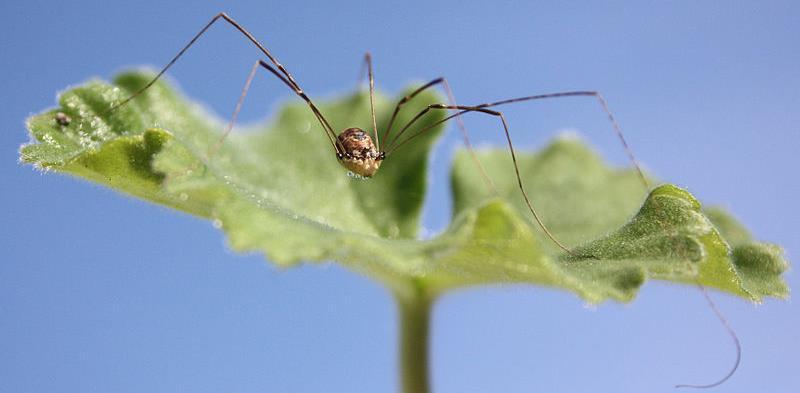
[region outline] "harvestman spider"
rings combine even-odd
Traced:
[[[605,113],[645,189],[649,189],[650,185],[625,139],[620,126],[611,112],[604,97],[598,91],[572,91],[533,95],[474,105],[457,105],[447,81],[444,77],[436,78],[418,88],[398,101],[383,133],[378,132],[374,106],[374,81],[371,56],[368,52],[363,59],[368,71],[372,135],[357,127],[347,128],[337,135],[333,128],[320,111],[282,64],[244,27],[223,12],[216,15],[146,84],[128,97],[108,109],[106,113],[113,111],[134,99],[149,88],[217,21],[224,20],[242,34],[268,58],[269,62],[260,59],[253,65],[241,93],[230,121],[220,138],[208,151],[208,159],[220,148],[224,140],[232,130],[251,84],[259,68],[264,68],[280,80],[305,102],[318,120],[330,142],[338,161],[348,170],[358,175],[369,178],[376,174],[383,160],[387,159],[399,148],[413,139],[436,126],[455,118],[467,146],[488,186],[493,187],[472,149],[460,116],[473,111],[497,117],[501,122],[512,160],[518,187],[528,208],[537,224],[551,241],[568,254],[574,255],[572,251],[557,239],[543,223],[523,185],[507,122],[503,113],[489,108],[513,103],[545,99],[582,96],[595,98]],[[446,92],[450,103],[439,103],[429,104],[388,140],[388,144],[382,149],[381,141],[387,141],[397,116],[403,105],[422,92],[439,84]],[[707,385],[676,385],[682,387],[708,388],[719,385],[731,377],[738,367],[741,354],[740,344],[734,332],[708,295],[704,287],[700,286],[712,309],[736,343],[737,357],[733,369],[718,382]],[[435,110],[456,111],[417,131],[402,141],[398,139],[416,122],[430,112]]]
[[[372,135],[359,128],[348,128],[337,134],[321,112],[282,64],[248,31],[224,12],[216,15],[146,84],[128,97],[107,110],[110,112],[130,102],[149,88],[217,21],[224,20],[242,34],[269,59],[269,63],[260,59],[253,65],[230,121],[217,143],[209,149],[208,156],[212,155],[220,148],[223,141],[232,130],[252,81],[258,69],[264,67],[306,102],[324,130],[330,142],[338,161],[348,170],[363,177],[372,177],[379,169],[383,160],[388,159],[397,149],[435,126],[456,118],[468,148],[471,146],[459,117],[470,112],[477,112],[497,117],[502,124],[512,160],[518,185],[527,206],[538,225],[550,240],[567,253],[573,254],[571,250],[558,240],[543,223],[523,185],[506,119],[503,113],[487,108],[518,102],[565,97],[583,96],[596,98],[603,109],[645,188],[649,189],[649,184],[623,135],[620,127],[602,95],[595,91],[571,91],[528,96],[469,106],[456,104],[446,79],[439,77],[423,85],[398,101],[385,130],[379,136],[374,106],[374,81],[371,56],[368,52],[363,59],[368,70],[372,131]],[[382,149],[381,142],[389,137],[396,118],[403,105],[422,92],[438,85],[446,91],[451,104],[437,103],[428,105],[418,113],[389,140],[388,144]],[[457,111],[417,131],[402,141],[398,140],[411,126],[428,113],[436,110]],[[491,185],[470,147],[470,150],[485,180]]]

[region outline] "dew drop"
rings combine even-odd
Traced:
[[[179,194],[179,199],[182,201],[187,201],[189,197],[189,195],[187,193],[183,192]]]
[[[223,227],[223,223],[221,219],[215,218],[212,222],[213,227],[217,229],[221,229]]]

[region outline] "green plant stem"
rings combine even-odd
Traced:
[[[400,325],[400,365],[402,393],[429,393],[428,344],[430,315],[432,308],[432,300],[420,287],[411,292],[396,295],[399,309]]]

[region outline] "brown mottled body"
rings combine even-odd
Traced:
[[[337,142],[340,144],[344,151],[338,154],[338,159],[343,166],[354,173],[364,177],[371,177],[376,173],[385,157],[384,153],[378,151],[372,139],[366,132],[359,128],[348,128],[341,132],[337,137]]]

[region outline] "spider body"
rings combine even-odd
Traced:
[[[338,161],[348,170],[356,174],[367,178],[371,177],[376,173],[385,157],[385,153],[378,151],[370,135],[360,128],[348,128],[341,132],[337,137],[337,141],[343,150],[337,154]]]

